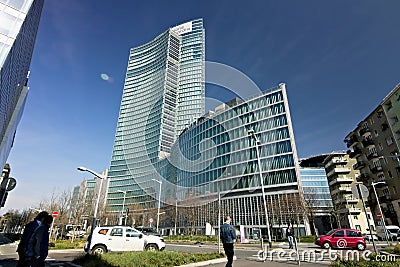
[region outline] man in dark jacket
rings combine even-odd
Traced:
[[[231,220],[232,219],[228,216],[225,217],[225,222],[220,228],[220,237],[223,244],[223,247],[228,261],[225,267],[232,267],[233,260],[234,254],[234,243],[236,239],[236,235],[235,230],[231,224],[230,226]]]
[[[24,231],[19,244],[18,245],[17,251],[19,256],[19,260],[17,266],[18,267],[24,267],[28,266],[26,262],[25,254],[26,254],[28,243],[32,235],[36,228],[40,226],[43,221],[45,217],[49,215],[47,211],[41,211],[35,218],[35,219],[30,222],[25,226]]]
[[[53,221],[53,217],[51,215],[47,215],[40,226],[36,228],[29,241],[27,249],[26,256],[30,261],[31,267],[45,267],[45,260],[48,254],[49,240],[49,229]]]

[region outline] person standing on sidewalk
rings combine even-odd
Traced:
[[[19,244],[18,245],[17,251],[19,256],[19,259],[16,267],[24,267],[28,266],[27,264],[25,255],[27,250],[28,244],[31,237],[36,228],[40,226],[43,222],[45,217],[49,215],[47,211],[42,211],[30,222],[26,225]]]
[[[27,249],[26,256],[29,261],[31,267],[45,267],[45,260],[48,255],[49,239],[49,230],[51,225],[53,221],[53,217],[51,215],[47,215],[40,226],[36,228],[29,241]]]
[[[230,216],[226,216],[225,218],[225,222],[220,228],[220,237],[223,244],[223,247],[228,261],[225,267],[232,267],[233,260],[234,254],[234,243],[236,239],[236,235],[235,230],[231,224],[231,220]]]
[[[287,230],[286,229],[286,234],[288,239],[289,245],[289,249],[293,249],[294,247],[293,238],[294,240],[294,231],[293,227],[289,224]]]

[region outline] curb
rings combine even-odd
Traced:
[[[177,267],[195,267],[206,266],[221,263],[227,262],[227,258],[218,258],[220,259],[216,259],[200,262],[192,263],[184,265],[174,266]],[[237,258],[238,257],[234,256],[233,260],[237,260]]]
[[[82,266],[75,264],[71,262],[66,262],[68,263],[63,263],[63,265],[71,267],[82,267]]]

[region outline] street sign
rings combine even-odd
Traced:
[[[57,211],[54,211],[52,214],[53,219],[54,218],[58,217],[58,215],[59,215]]]
[[[5,178],[1,183],[1,188],[7,190],[5,191],[9,191],[13,190],[16,186],[16,179],[11,177],[7,178]]]
[[[363,199],[367,198],[369,194],[369,190],[368,189],[365,185],[361,184],[353,184],[351,187],[351,190],[354,197],[358,199],[361,199],[361,195],[360,197],[357,187],[359,185],[360,189]]]
[[[382,214],[380,213],[378,213],[377,216],[378,218],[382,218]]]

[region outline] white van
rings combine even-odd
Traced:
[[[384,226],[377,226],[376,229],[376,233],[378,237],[379,240],[387,240],[387,236],[389,239],[389,240],[393,241],[397,240],[397,233],[399,232],[400,228],[399,226],[393,225],[387,225],[386,228],[386,234]]]
[[[114,252],[131,251],[156,250],[165,250],[165,245],[164,241],[161,237],[155,236],[147,236],[133,228],[125,226],[106,226],[104,227],[97,227],[94,229],[93,236],[91,242],[90,248],[90,252],[94,254],[101,254],[112,251]],[[86,242],[85,249],[84,247],[86,253],[88,249],[88,242]]]

